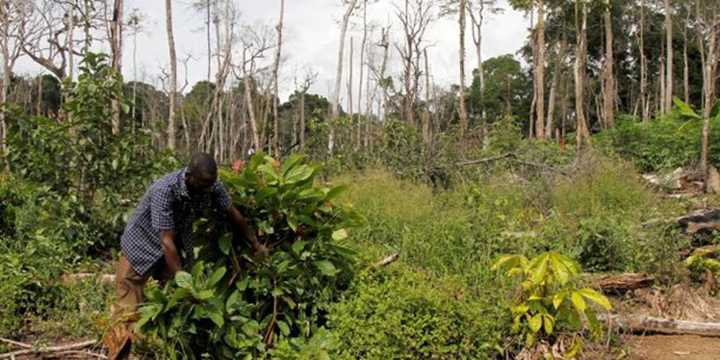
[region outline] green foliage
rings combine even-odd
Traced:
[[[329,305],[347,285],[351,275],[355,252],[347,244],[347,228],[361,224],[365,219],[348,207],[335,204],[334,200],[346,187],[325,188],[312,186],[321,167],[302,163],[302,157],[294,156],[281,163],[261,153],[254,156],[240,173],[220,172],[236,205],[246,217],[251,227],[257,229],[259,241],[273,249],[272,257],[263,260],[239,237],[228,231],[224,216],[212,216],[197,222],[195,234],[200,244],[199,261],[191,273],[181,272],[162,289],[156,288],[148,292],[148,305],[142,308],[143,317],[137,327],[144,332],[164,341],[167,355],[172,358],[179,356],[198,358],[207,355],[216,358],[236,358],[247,355],[264,356],[276,341],[289,341],[289,345],[302,353],[306,337],[310,338],[324,324]]]
[[[340,358],[353,359],[365,358],[378,359],[421,359],[438,358],[471,359],[492,358],[497,352],[501,332],[498,328],[499,309],[474,298],[464,298],[462,280],[449,276],[435,278],[420,271],[412,271],[401,267],[395,270],[385,269],[376,273],[367,273],[360,276],[338,304],[333,307],[330,317],[330,328],[340,335],[341,346],[339,352]]]
[[[671,112],[651,122],[641,123],[628,119],[619,123],[616,127],[600,133],[596,138],[597,143],[610,150],[614,151],[633,162],[641,171],[648,172],[674,169],[678,167],[689,167],[698,163],[700,156],[700,138],[702,127],[702,118],[690,106],[675,98],[676,106]],[[709,164],[716,167],[720,166],[720,118],[715,110],[711,117],[710,124],[708,160]],[[715,107],[720,109],[720,100]]]
[[[581,271],[580,266],[570,259],[556,252],[545,252],[530,260],[522,255],[502,255],[493,266],[493,270],[508,267],[507,276],[521,276],[520,293],[511,308],[513,319],[513,331],[520,334],[528,347],[541,338],[551,340],[559,334],[566,333],[576,334],[583,329],[583,318],[587,324],[592,339],[598,340],[602,334],[602,327],[597,318],[593,303],[601,306],[607,310],[611,310],[612,306],[606,297],[590,288],[578,288],[577,279]],[[573,357],[576,351],[582,349],[580,337],[575,336],[575,344],[565,357]]]
[[[690,271],[690,275],[694,281],[699,282],[706,279],[708,283],[711,287],[710,292],[717,293],[719,289],[716,278],[720,275],[720,260],[717,259],[715,252],[709,250],[701,249],[686,259],[685,263]]]

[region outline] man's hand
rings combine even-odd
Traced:
[[[242,232],[245,237],[251,244],[255,248],[257,252],[263,254],[263,256],[267,258],[270,254],[269,249],[258,241],[253,230],[248,226],[243,216],[235,206],[231,206],[228,211],[228,215],[233,224]]]
[[[174,232],[170,230],[164,230],[160,232],[160,238],[164,253],[165,260],[170,271],[174,274],[182,270],[182,262],[174,241],[175,237]]]

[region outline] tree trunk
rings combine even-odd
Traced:
[[[576,6],[575,10],[576,14],[576,33],[578,33],[578,42],[576,50],[576,59],[574,67],[576,106],[577,123],[576,127],[578,152],[582,149],[583,141],[590,141],[584,139],[589,136],[589,131],[587,128],[584,109],[584,86],[587,31],[587,6],[584,1],[582,5],[582,10],[579,9],[580,5],[580,0],[576,0]],[[582,11],[582,26],[579,25],[579,11]]]
[[[545,139],[544,125],[545,107],[544,79],[545,59],[545,29],[544,6],[544,0],[538,0],[538,5],[537,48],[537,53],[538,57],[536,67],[537,105],[537,118],[536,127],[537,137],[540,141]]]
[[[647,59],[645,55],[644,44],[644,33],[645,19],[644,15],[645,11],[645,4],[644,0],[640,0],[640,18],[639,41],[640,60],[641,76],[640,94],[641,100],[643,122],[648,122],[650,117],[649,113],[650,107],[648,96],[647,71]]]
[[[717,44],[717,35],[716,30],[720,25],[718,18],[718,3],[714,1],[710,11],[712,15],[712,21],[707,24],[707,46],[704,64],[703,78],[704,82],[704,99],[703,122],[701,138],[701,171],[703,178],[703,192],[708,190],[709,169],[708,162],[709,138],[711,114],[713,104],[716,100],[715,92],[718,63],[720,60],[720,48]],[[705,19],[699,15],[702,23],[711,19]],[[700,14],[700,4],[698,4],[698,14]],[[701,46],[701,52],[704,46]]]
[[[168,139],[168,149],[175,150],[175,114],[176,104],[177,82],[177,67],[175,45],[173,32],[172,15],[172,0],[165,0],[166,10],[166,28],[168,41],[171,73],[170,74],[170,86],[169,109],[167,135]]]
[[[687,32],[690,21],[690,16],[691,12],[688,7],[686,22],[683,28],[683,58],[684,56],[683,69],[684,100],[686,104],[690,104],[690,95],[689,72],[688,46],[688,41]]]
[[[554,124],[556,110],[557,94],[557,90],[560,80],[560,75],[562,71],[562,65],[565,59],[566,55],[567,41],[564,35],[563,36],[553,72],[553,76],[550,94],[549,97],[548,114],[545,132],[548,136],[552,135]]]
[[[361,119],[363,118],[362,114],[361,106],[363,90],[365,51],[367,39],[367,0],[363,0],[363,36],[361,45],[360,58],[360,67],[359,78],[358,93],[357,104],[358,110],[357,133],[357,148],[360,149],[362,145],[362,123]],[[369,83],[365,86],[368,86],[368,93],[369,91]]]
[[[306,118],[305,111],[306,113],[305,104],[305,99],[306,91],[302,91],[300,95],[300,148],[302,153],[304,153],[306,149],[305,136]]]
[[[615,121],[614,117],[615,99],[615,82],[614,67],[613,44],[613,38],[612,21],[610,5],[609,3],[606,7],[604,14],[605,30],[606,49],[605,60],[605,75],[604,98],[604,108],[605,122],[608,129],[614,127]]]
[[[5,171],[9,173],[9,161],[7,155],[8,150],[6,142],[7,131],[6,122],[6,107],[4,106],[7,102],[11,70],[9,56],[9,33],[10,19],[9,17],[10,5],[8,0],[0,0],[0,11],[1,21],[0,25],[3,27],[2,46],[2,55],[3,59],[2,68],[2,85],[0,89],[0,143],[2,146],[1,150],[5,167]]]
[[[253,144],[255,151],[258,152],[262,149],[260,142],[259,133],[257,126],[257,122],[251,95],[251,89],[250,76],[247,71],[244,71],[243,77],[244,83],[244,94],[246,105],[247,110],[249,117],[251,127]],[[243,59],[243,63],[245,63],[245,59]]]
[[[460,128],[460,136],[463,140],[466,134],[468,123],[465,97],[466,99],[465,78],[465,26],[466,0],[460,0],[459,5],[459,63],[460,77],[459,106]]]
[[[425,103],[423,115],[422,120],[422,132],[423,138],[426,143],[429,143],[431,139],[430,134],[430,81],[429,64],[427,52],[427,49],[424,50],[425,72]]]
[[[70,4],[70,8],[66,15],[67,17],[67,26],[66,47],[68,50],[68,77],[73,80],[74,74],[74,54],[73,47],[74,49],[73,39],[75,20],[74,18],[77,5],[77,0],[72,0]]]
[[[284,12],[284,8],[285,0],[280,0],[280,18],[276,30],[278,35],[277,44],[277,50],[273,70],[273,86],[274,92],[273,111],[274,125],[273,148],[274,157],[280,157],[279,146],[279,126],[278,103],[279,96],[278,95],[278,76],[280,61],[281,60],[282,36]]]
[[[664,100],[665,106],[665,112],[668,112],[672,108],[673,86],[673,28],[672,9],[670,5],[670,0],[664,0],[666,21],[666,34],[667,44],[666,48],[667,52],[666,59],[667,62],[666,67],[666,91]]]
[[[473,42],[474,42],[477,60],[477,67],[480,89],[480,94],[482,100],[484,98],[485,80],[483,67],[482,48],[482,44],[483,36],[482,29],[484,21],[484,11],[485,1],[478,1],[478,9],[477,16],[472,11],[471,14],[472,30]],[[485,126],[486,115],[486,111],[483,105],[481,112],[482,125]]]
[[[121,75],[122,73],[122,42],[123,36],[122,32],[123,26],[123,16],[124,0],[114,0],[113,17],[111,24],[112,57],[112,64],[117,73]],[[118,134],[120,129],[121,103],[114,99],[112,104],[114,111],[112,126],[113,133]],[[68,52],[72,52],[71,48]]]
[[[338,58],[335,82],[332,100],[331,101],[331,115],[334,122],[339,116],[339,102],[341,86],[344,54],[344,43],[350,18],[358,0],[351,0],[347,5],[345,13],[344,13],[341,25],[341,32],[339,42]],[[331,124],[331,128],[328,141],[328,157],[332,157],[334,149],[335,133],[334,125]]]
[[[382,31],[380,46],[383,47],[383,57],[381,63],[380,71],[378,80],[381,84],[382,89],[383,93],[382,102],[382,106],[380,110],[379,122],[384,125],[389,109],[389,96],[387,86],[385,82],[385,75],[389,53],[389,28],[384,28]]]
[[[353,73],[354,51],[354,39],[355,38],[351,37],[350,42],[350,48],[348,66],[348,81],[347,85],[348,99],[348,113],[350,128],[351,130],[354,119],[353,98],[353,94],[352,90],[353,86]],[[352,129],[349,133],[350,134],[349,138],[351,144],[352,142]]]

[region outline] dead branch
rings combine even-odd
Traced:
[[[97,340],[89,340],[83,342],[74,344],[59,346],[55,346],[36,349],[30,349],[20,350],[8,353],[0,354],[0,359],[8,359],[13,358],[17,356],[33,354],[54,353],[80,349],[91,346],[97,344]]]
[[[23,343],[8,339],[0,338],[0,341],[8,343],[20,347],[29,349],[32,348],[32,345],[27,344]]]
[[[65,355],[81,355],[95,357],[102,359],[108,359],[108,357],[102,354],[93,353],[89,351],[82,351],[73,350],[69,351],[65,351],[53,355],[63,359]]]
[[[373,268],[377,268],[384,267],[398,260],[399,258],[399,253],[395,253],[391,255],[382,260],[375,264],[374,264]]]
[[[649,287],[654,284],[655,279],[652,275],[633,273],[622,273],[620,274],[610,274],[602,276],[592,281],[593,285],[605,292],[626,292],[626,291]]]
[[[691,334],[707,336],[720,336],[720,322],[699,322],[658,318],[637,314],[632,314],[628,315],[622,314],[616,314],[612,315],[601,316],[606,319],[608,318],[614,321],[624,330],[637,333],[652,333],[675,334]]]

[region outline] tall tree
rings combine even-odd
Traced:
[[[485,75],[483,69],[482,42],[483,38],[483,27],[486,13],[494,14],[502,12],[502,8],[496,7],[497,0],[468,0],[469,12],[472,25],[472,36],[476,54],[477,65],[477,69],[479,77],[481,95],[484,92],[485,84]],[[485,121],[486,117],[486,112],[484,108],[481,112],[482,119]]]
[[[177,63],[175,45],[173,30],[172,13],[172,0],[165,0],[166,29],[169,49],[170,65],[170,87],[168,124],[167,125],[168,148],[174,151],[176,138],[175,131],[175,116],[177,93]]]
[[[465,31],[466,23],[465,19],[466,13],[466,5],[465,0],[460,0],[458,12],[459,14],[459,73],[460,77],[459,82],[460,87],[459,96],[459,104],[460,130],[460,134],[461,138],[465,137],[467,129],[468,123],[466,104],[465,70]]]
[[[717,104],[716,93],[716,86],[718,67],[718,62],[720,62],[720,45],[717,38],[720,30],[720,15],[718,14],[719,6],[717,1],[711,0],[708,4],[703,0],[697,0],[696,5],[696,14],[698,27],[701,31],[698,37],[698,43],[701,54],[703,66],[703,95],[704,99],[703,118],[703,123],[701,137],[701,170],[704,180],[703,190],[707,191],[708,180],[709,176],[708,155],[710,124],[711,116],[720,116],[719,114],[713,114],[714,103]]]
[[[606,0],[605,5],[604,16],[603,14],[605,29],[605,46],[604,93],[604,109],[605,123],[608,128],[614,127],[615,91],[614,56],[611,4],[609,0]]]
[[[576,118],[577,118],[576,128],[577,144],[578,150],[582,149],[584,141],[589,141],[589,132],[585,115],[584,101],[585,62],[587,55],[587,4],[585,0],[575,0],[575,22],[577,42],[574,67],[575,89]]]
[[[341,31],[339,41],[338,58],[335,82],[331,103],[331,114],[332,120],[336,120],[339,116],[339,105],[344,57],[344,47],[345,39],[350,19],[356,7],[359,0],[342,0],[346,7],[341,24]],[[334,125],[331,125],[328,142],[328,156],[332,157],[334,151],[335,139],[335,132]]]
[[[358,88],[358,96],[357,105],[359,110],[361,106],[362,97],[363,93],[363,79],[365,64],[365,53],[367,41],[368,33],[367,14],[367,10],[368,0],[363,0],[363,36],[361,44],[360,55],[359,83]],[[361,146],[361,134],[362,122],[361,120],[363,117],[360,110],[358,111],[357,130],[356,136],[357,138],[357,146],[358,150]],[[369,93],[369,83],[365,85],[368,85],[368,91]]]
[[[124,0],[114,0],[112,20],[111,23],[111,31],[112,65],[118,74],[122,74],[122,53],[123,45],[122,41],[123,37],[123,20]],[[114,115],[112,123],[113,133],[118,133],[120,130],[121,103],[117,100],[113,100]],[[68,52],[72,54],[72,50]]]
[[[666,70],[665,82],[664,107],[665,111],[669,111],[672,106],[673,90],[673,81],[674,83],[673,74],[673,55],[674,51],[673,46],[673,27],[672,8],[670,4],[670,0],[664,0],[666,24],[665,23],[666,33],[666,52],[667,50],[665,70]]]
[[[273,102],[274,133],[273,140],[273,150],[274,156],[278,157],[280,156],[279,147],[279,132],[278,99],[279,88],[278,81],[278,75],[282,52],[281,53],[282,45],[282,37],[285,0],[280,0],[280,15],[278,23],[276,27],[277,35],[277,42],[274,66],[273,67],[273,89],[275,98]]]

